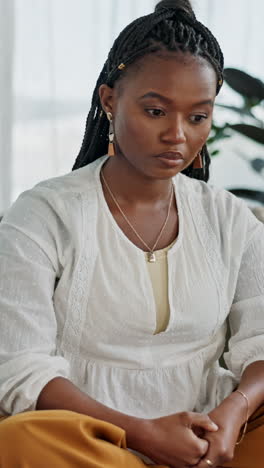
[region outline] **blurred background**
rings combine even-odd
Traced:
[[[157,0],[0,0],[0,214],[4,212],[21,192],[31,187],[41,180],[69,172],[78,153],[84,132],[85,121],[96,80],[115,37],[128,23],[137,17],[152,12]],[[263,204],[264,178],[264,131],[263,127],[264,113],[264,41],[263,37],[264,9],[264,0],[191,0],[198,18],[211,29],[219,41],[224,53],[227,70],[227,80],[217,101],[215,112],[215,126],[210,147],[211,153],[217,153],[213,158],[210,183],[224,188],[244,190],[242,197],[249,190],[248,202],[257,205]],[[237,74],[234,69],[242,70],[245,74]]]

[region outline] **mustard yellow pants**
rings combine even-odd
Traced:
[[[146,467],[143,461],[126,449],[125,432],[114,425],[72,412],[59,410],[61,411],[38,411],[22,413],[6,418],[0,419],[0,468],[142,468]],[[252,417],[248,427],[248,431],[241,445],[237,446],[235,458],[230,464],[226,464],[226,467],[239,468],[264,468],[264,406]],[[158,468],[167,468],[160,465],[154,465]]]

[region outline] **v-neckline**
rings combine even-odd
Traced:
[[[111,224],[115,231],[126,243],[138,253],[143,256],[145,256],[146,252],[131,241],[126,235],[120,227],[114,217],[109,207],[105,197],[101,181],[100,174],[102,167],[108,158],[108,156],[104,156],[106,157],[102,157],[102,160],[98,166],[95,176],[98,189],[99,197],[104,210]],[[178,237],[169,245],[173,244],[171,248],[168,251],[168,256],[174,253],[174,252],[178,247],[181,241],[183,234],[183,227],[182,204],[180,194],[178,189],[178,185],[176,182],[177,174],[172,180],[174,192],[177,204],[178,214]],[[164,249],[158,249],[153,252],[158,252]],[[166,245],[164,248],[166,249]]]

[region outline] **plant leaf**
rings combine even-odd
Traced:
[[[218,103],[220,104],[216,104],[218,108],[219,107],[224,108],[232,111],[238,113],[243,116],[244,115],[248,116],[255,119],[257,122],[259,121],[253,114],[250,109],[249,109],[245,107],[241,107],[241,108],[234,106],[222,104]]]
[[[240,188],[230,188],[232,189],[228,189],[228,191],[239,197],[248,199],[260,202],[264,204],[264,191],[248,189]]]
[[[259,143],[264,144],[264,129],[252,125],[242,124],[233,124],[228,127],[250,138]]]
[[[264,158],[257,158],[253,159],[250,163],[253,169],[257,172],[262,172],[264,169]]]
[[[260,80],[250,75],[245,72],[235,68],[226,68],[224,71],[225,80],[230,87],[237,92],[249,100],[253,100],[252,105],[256,105],[264,99],[264,83]]]
[[[217,149],[213,151],[210,153],[210,156],[213,157],[219,154],[220,152],[221,151]]]

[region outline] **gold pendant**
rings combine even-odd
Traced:
[[[157,262],[156,261],[156,257],[154,252],[148,252],[147,256],[148,258],[148,262],[153,263]]]

